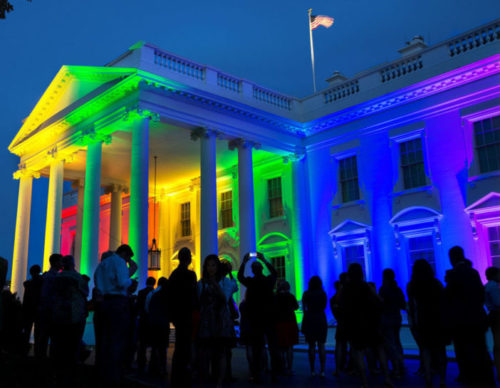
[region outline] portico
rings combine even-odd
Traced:
[[[91,276],[102,252],[128,242],[134,251],[141,285],[148,275],[168,276],[175,267],[177,251],[185,245],[193,251],[193,267],[199,274],[202,259],[211,252],[231,261],[237,270],[243,253],[259,249],[276,265],[280,277],[289,281],[293,291],[299,298],[310,275],[320,275],[329,292],[337,276],[353,262],[361,263],[369,281],[379,281],[383,268],[394,268],[400,282],[406,282],[414,259],[423,255],[434,265],[440,279],[449,264],[445,254],[452,245],[462,244],[478,269],[498,262],[497,250],[500,222],[496,209],[476,234],[477,225],[468,212],[475,202],[496,199],[499,183],[496,144],[488,133],[499,130],[499,91],[498,20],[428,48],[418,37],[399,50],[402,57],[348,78],[335,72],[326,89],[300,100],[141,42],[104,67],[63,66],[24,123],[8,149],[20,157],[19,169],[14,175],[20,182],[12,272],[12,290],[21,292],[27,268],[32,186],[38,176],[49,180],[46,209],[35,209],[46,214],[43,266],[46,270],[51,252],[74,254],[80,271]],[[161,263],[147,263],[153,238],[161,251]],[[158,188],[154,190],[151,163],[158,157]],[[74,192],[63,192],[64,182],[71,181]],[[424,214],[437,214],[430,224]]]
[[[143,282],[148,275],[148,250],[155,237],[163,251],[162,266],[164,273],[172,266],[167,263],[183,243],[193,250],[195,270],[199,272],[201,262],[206,255],[219,252],[218,243],[226,232],[230,233],[242,253],[256,250],[256,238],[253,181],[254,149],[261,148],[262,136],[269,130],[238,120],[228,124],[228,118],[198,106],[179,106],[178,99],[161,92],[165,86],[150,83],[145,75],[139,76],[125,69],[91,69],[96,73],[103,71],[97,84],[80,96],[73,91],[88,88],[87,69],[63,67],[28,119],[11,146],[11,151],[20,155],[22,162],[16,175],[20,180],[19,204],[12,285],[14,291],[21,292],[27,266],[32,176],[49,177],[49,183],[44,260],[43,269],[49,269],[48,259],[53,252],[61,252],[61,221],[63,181],[71,181],[77,192],[77,205],[73,232],[68,234],[73,241],[64,248],[74,255],[81,273],[92,276],[102,252],[126,242],[132,247],[138,267],[138,281]],[[228,173],[238,184],[239,199],[232,196],[240,207],[234,216],[235,224],[231,232],[219,226],[218,180],[227,180]],[[156,230],[163,235],[153,236],[152,213],[152,177],[149,166],[154,155],[159,157],[159,205]],[[173,230],[165,218],[167,214],[172,220],[183,216],[180,210],[172,208],[178,198],[188,198],[189,213],[183,214],[191,232]],[[269,141],[265,151],[259,151],[258,162],[279,158],[295,145]],[[57,96],[63,82],[66,89],[61,93],[73,96]],[[231,255],[237,265],[240,254],[235,251]],[[109,208],[104,220],[102,215],[103,205]]]

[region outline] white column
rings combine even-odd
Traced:
[[[239,200],[239,223],[240,245],[240,255],[241,261],[246,253],[256,251],[255,215],[254,204],[253,170],[252,149],[252,144],[238,139],[230,142],[230,148],[238,148],[238,178]]]
[[[18,203],[15,234],[12,268],[11,285],[11,292],[16,293],[21,299],[24,291],[23,283],[27,275],[28,253],[29,240],[30,218],[31,209],[32,187],[33,175],[21,172],[18,176],[19,178],[19,184]]]
[[[51,163],[50,168],[46,223],[44,252],[43,271],[49,270],[50,266],[49,259],[51,254],[56,253],[60,253],[61,233],[61,220],[62,204],[63,184],[64,160],[56,160]]]
[[[149,118],[144,118],[140,124],[133,127],[132,132],[131,167],[130,196],[129,235],[129,243],[134,253],[134,259],[138,266],[137,277],[140,285],[144,284],[146,280],[148,272],[148,206],[149,184]]]
[[[99,229],[100,207],[101,181],[102,141],[89,141],[87,148],[85,178],[83,214],[82,231],[82,241],[80,269],[81,273],[87,275],[92,278],[95,270],[99,262]]]
[[[83,214],[84,200],[84,180],[82,179],[75,182],[75,184],[77,187],[77,203],[76,224],[74,252],[76,270],[80,272],[82,241]]]
[[[200,181],[201,197],[200,201],[201,211],[201,224],[200,231],[201,235],[200,260],[202,266],[205,257],[211,254],[218,254],[218,246],[217,203],[216,161],[216,132],[200,128],[192,132],[192,139],[200,137],[200,163],[201,177]]]
[[[109,250],[115,250],[121,245],[122,223],[122,186],[113,184],[111,190],[111,198],[110,221],[109,244]]]

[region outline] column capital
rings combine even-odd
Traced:
[[[15,171],[13,174],[13,178],[17,180],[22,178],[24,177],[28,177],[39,178],[40,176],[40,172],[36,171],[26,168],[26,164],[18,164],[19,170]]]
[[[72,189],[84,188],[85,186],[85,180],[84,178],[80,178],[73,181],[71,185]]]
[[[150,110],[141,108],[139,105],[134,105],[125,109],[125,114],[124,112],[123,119],[124,121],[128,121],[134,118],[134,116],[139,118],[148,119],[154,122],[159,122],[160,118],[159,114]]]
[[[207,138],[210,137],[215,136],[213,137],[218,137],[222,134],[219,131],[205,127],[198,127],[191,130],[191,140],[195,141],[200,138],[203,137]]]
[[[48,150],[45,156],[46,160],[51,164],[55,162],[63,161],[67,163],[71,163],[74,159],[76,152],[70,152],[69,153],[67,149],[63,150],[60,150],[57,145]]]
[[[262,144],[251,141],[245,140],[241,138],[237,138],[230,140],[228,143],[228,147],[231,151],[237,148],[242,149],[251,148],[260,149]]]
[[[112,183],[105,188],[105,194],[109,194],[115,192],[122,192],[126,194],[127,194],[129,190],[127,186],[120,184],[116,183]]]
[[[287,155],[283,156],[283,163],[286,164],[289,162],[296,162],[300,161],[304,159],[306,155],[306,152],[304,147],[297,146],[295,152]]]
[[[106,144],[110,144],[112,140],[112,139],[111,135],[106,135],[95,131],[95,128],[92,127],[87,129],[82,130],[81,134],[79,139],[78,139],[81,144],[86,145],[93,144],[98,142],[102,142]]]

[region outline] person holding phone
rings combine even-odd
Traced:
[[[260,382],[261,380],[263,361],[263,355],[265,351],[265,342],[267,338],[271,359],[271,372],[273,380],[276,380],[279,370],[279,355],[277,349],[277,340],[273,291],[277,278],[277,271],[269,261],[261,253],[255,252],[245,254],[241,267],[238,272],[238,281],[247,288],[246,295],[246,307],[248,315],[249,331],[249,341],[252,345],[252,351],[253,357],[250,367],[251,378],[256,382]],[[245,276],[245,267],[251,258],[257,259],[250,265],[254,276],[250,277]],[[270,274],[264,275],[264,265]]]

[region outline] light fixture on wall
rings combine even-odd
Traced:
[[[151,247],[148,251],[148,270],[155,271],[159,271],[161,268],[160,264],[161,260],[161,250],[157,248],[156,235],[156,198],[157,176],[157,156],[154,156],[154,191],[153,206],[154,204],[153,213],[153,235]]]

